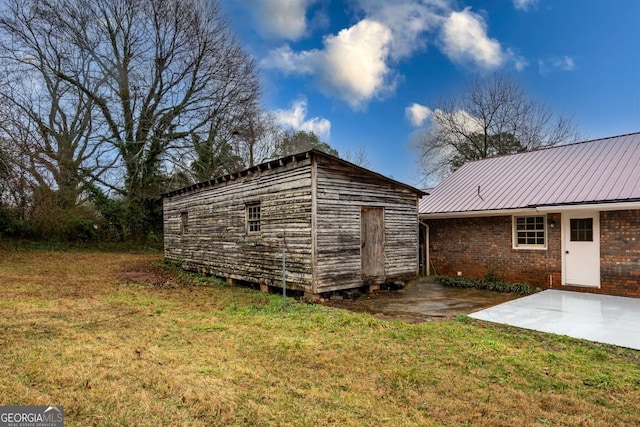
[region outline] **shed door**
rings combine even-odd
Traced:
[[[564,252],[563,257],[564,277],[563,284],[581,286],[600,287],[600,253],[599,230],[599,212],[586,213],[580,212],[575,214],[569,213],[563,213],[562,219]]]
[[[385,273],[384,238],[384,208],[362,207],[361,212],[361,273],[363,278],[370,278],[383,277]]]

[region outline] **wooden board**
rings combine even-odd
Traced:
[[[385,239],[384,208],[374,207],[361,207],[361,275],[363,279],[378,278],[385,276],[385,258],[384,254],[385,244]]]

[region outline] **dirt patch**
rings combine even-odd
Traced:
[[[155,287],[164,287],[171,282],[169,274],[161,267],[151,265],[147,262],[129,266],[126,271],[119,272],[118,278],[125,284],[142,284],[151,285]]]
[[[326,300],[321,303],[326,306],[348,310],[353,312],[368,313],[379,319],[389,321],[401,321],[405,323],[413,324],[431,321],[436,321],[449,320],[455,316],[432,316],[413,313],[396,311],[376,306],[380,301],[379,299],[383,300],[387,293],[373,293],[368,295],[364,295],[356,299]]]

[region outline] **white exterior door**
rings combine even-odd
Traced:
[[[562,214],[563,272],[563,285],[570,285],[590,287],[600,287],[600,245],[599,212],[570,212]]]

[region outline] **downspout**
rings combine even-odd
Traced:
[[[424,254],[425,259],[424,260],[426,268],[426,275],[429,276],[430,274],[430,266],[429,245],[429,225],[418,218],[419,224],[423,225],[425,228],[425,238],[424,245],[425,249]]]

